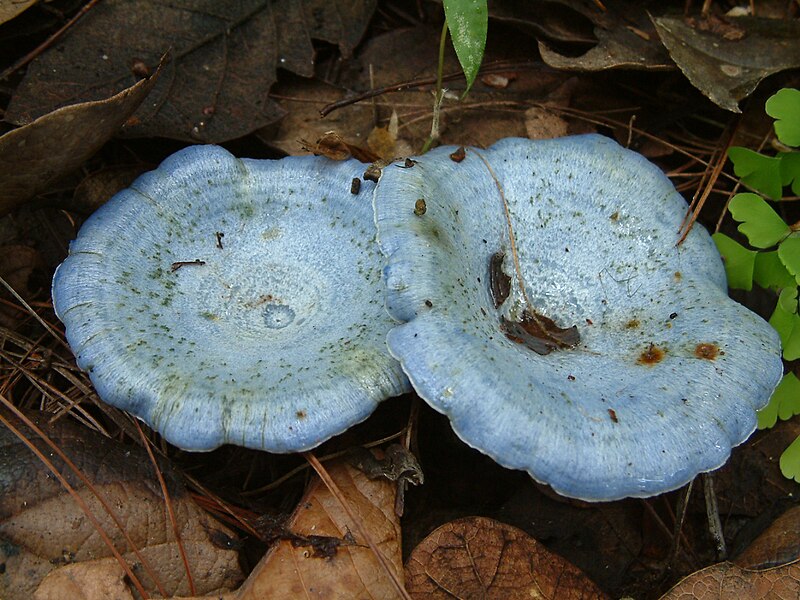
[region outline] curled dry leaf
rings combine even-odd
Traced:
[[[324,156],[331,160],[342,161],[353,158],[365,163],[371,163],[379,158],[368,150],[351,144],[347,142],[338,134],[332,131],[325,133],[313,143],[306,140],[301,140],[303,149],[318,156]]]
[[[729,562],[724,562],[701,570],[685,578],[663,596],[660,600],[780,600],[800,597],[800,565],[795,563],[774,569],[760,571],[744,569]]]
[[[762,79],[772,74],[800,66],[800,24],[795,20],[786,20],[751,18],[729,18],[727,28],[706,27],[674,17],[657,17],[654,21],[658,34],[671,57],[693,85],[717,105],[732,112],[741,112],[737,103],[749,95]]]
[[[12,431],[0,424],[0,565],[0,596],[5,600],[29,600],[42,582],[42,597],[71,598],[69,585],[77,579],[93,579],[85,571],[107,574],[107,570],[93,561],[113,556],[88,517],[52,473]],[[138,556],[97,498],[36,434],[5,412],[1,414],[47,455],[85,503],[150,595],[159,594],[159,587],[166,595],[190,595],[184,566],[153,466],[144,451],[137,447],[125,446],[63,418],[50,425],[51,414],[37,413],[31,417],[83,473],[111,509],[138,551]],[[234,587],[242,577],[235,551],[218,548],[213,542],[215,532],[232,535],[226,528],[214,521],[193,502],[175,472],[164,461],[160,467],[166,481],[180,535],[198,594],[213,593]],[[68,564],[74,571],[43,584],[48,573]],[[53,587],[59,581],[68,587]]]
[[[655,69],[671,68],[669,58],[660,44],[649,20],[647,10],[655,8],[642,3],[625,0],[616,2],[601,9],[596,2],[582,2],[578,0],[532,1],[521,3],[510,0],[494,0],[490,5],[490,16],[531,31],[540,39],[539,48],[543,61],[554,68],[575,71],[597,71],[612,68]],[[557,42],[559,49],[570,43],[578,51],[591,44],[590,48],[581,54],[562,54],[549,46],[547,42]]]
[[[179,3],[139,2],[134,5],[124,0],[104,0],[93,7],[70,31],[64,40],[33,61],[10,103],[5,119],[20,125],[63,105],[110,95],[125,87],[139,74],[151,68],[169,47],[174,59],[153,93],[153,100],[136,113],[137,123],[126,130],[127,135],[165,137],[195,142],[218,143],[245,135],[280,119],[284,111],[268,96],[280,67],[310,78],[314,72],[312,37],[338,44],[342,55],[348,57],[367,28],[376,0],[291,0],[279,2],[260,0],[187,0]]]
[[[471,599],[476,598],[511,600],[535,598],[545,600],[603,599],[608,597],[575,566],[553,553],[521,530],[490,519],[479,517],[470,517],[445,524],[434,531],[414,549],[406,564],[407,589],[413,598]]]
[[[263,598],[299,598],[334,599],[338,598],[383,599],[397,598],[398,594],[389,577],[338,500],[319,479],[315,477],[286,525],[292,536],[277,543],[260,562],[240,589],[237,600],[259,600]],[[396,485],[385,479],[372,479],[343,460],[326,464],[328,472],[349,505],[402,582],[401,533],[399,520],[394,513]],[[307,538],[313,536],[327,536],[341,541],[327,558],[315,556],[315,546],[297,545],[296,537]]]
[[[47,189],[54,181],[77,168],[118,132],[122,126],[139,106],[156,83],[161,67],[153,75],[108,98],[67,106],[45,115],[22,127],[11,131],[0,137],[0,161],[3,165],[0,175],[0,216],[9,213],[31,196]]]

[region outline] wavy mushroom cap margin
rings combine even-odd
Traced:
[[[351,194],[351,181],[362,173],[365,166],[354,160],[337,163],[318,157],[293,157],[275,161],[238,159],[218,146],[194,146],[178,152],[111,199],[85,222],[53,280],[54,305],[80,367],[87,371],[101,399],[139,417],[175,445],[186,450],[209,450],[226,443],[277,452],[308,450],[367,417],[383,399],[409,391],[408,379],[386,349],[385,335],[395,323],[384,310],[381,257],[377,247],[371,201],[374,184],[364,181],[358,194]]]
[[[409,163],[388,165],[383,171],[374,201],[379,244],[386,257],[387,308],[396,319],[408,322],[391,330],[387,343],[421,397],[449,418],[460,439],[507,467],[524,470],[562,495],[591,501],[650,496],[678,488],[702,472],[719,468],[756,427],[756,411],[766,404],[782,373],[779,336],[765,321],[728,297],[723,265],[708,233],[696,225],[682,245],[675,245],[687,205],[661,170],[639,155],[600,135],[587,135],[543,141],[504,139],[486,150],[468,149],[462,161],[454,147],[441,147]]]

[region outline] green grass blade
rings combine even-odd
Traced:
[[[466,77],[467,85],[464,95],[470,90],[477,76],[483,58],[486,42],[488,26],[488,13],[487,0],[443,0],[444,8],[451,37],[458,59]]]

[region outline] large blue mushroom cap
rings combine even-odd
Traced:
[[[380,254],[377,248],[371,202],[372,183],[364,182],[358,195],[351,193],[351,181],[365,170],[357,161],[337,163],[316,157],[294,157],[278,161],[240,160],[216,146],[183,149],[114,197],[85,223],[53,281],[54,306],[81,367],[88,371],[101,399],[143,419],[172,443],[187,450],[210,450],[226,442],[280,453],[309,449],[367,417],[382,399],[408,391],[408,380],[386,349],[385,336],[394,323],[384,309]]]
[[[386,257],[387,306],[395,318],[408,322],[391,330],[387,342],[421,397],[450,418],[454,430],[466,442],[507,467],[524,470],[562,495],[596,501],[657,494],[680,487],[699,473],[719,468],[756,427],[756,411],[765,405],[782,374],[779,337],[765,321],[727,297],[724,268],[708,233],[696,225],[682,245],[675,246],[687,205],[658,167],[600,135],[541,141],[505,139],[486,150],[469,149],[460,163],[453,147],[440,148],[416,159],[414,166],[393,164],[385,168],[374,199],[379,242]]]

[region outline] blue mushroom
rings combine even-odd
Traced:
[[[217,146],[196,146],[180,151],[110,200],[85,223],[53,281],[54,306],[80,366],[88,372],[102,400],[140,417],[172,443],[187,450],[209,450],[226,443],[277,452],[308,450],[367,417],[383,399],[411,389],[398,363],[386,352],[385,335],[395,323],[384,310],[381,255],[376,244],[371,199],[374,183],[366,182],[351,191],[351,181],[365,170],[357,160],[337,163],[318,157],[296,157],[275,161],[238,159]]]
[[[756,411],[766,404],[782,373],[779,336],[764,320],[727,297],[724,267],[707,232],[697,225],[680,246],[677,235],[688,206],[659,168],[603,136],[591,135],[540,141],[505,139],[485,150],[468,148],[464,160],[448,146],[409,161],[384,168],[374,199],[379,244],[386,257],[387,307],[394,318],[406,322],[390,331],[387,343],[421,397],[447,417],[462,440],[507,467],[524,470],[562,495],[592,501],[649,496],[676,489],[700,473],[719,468],[756,427]]]

